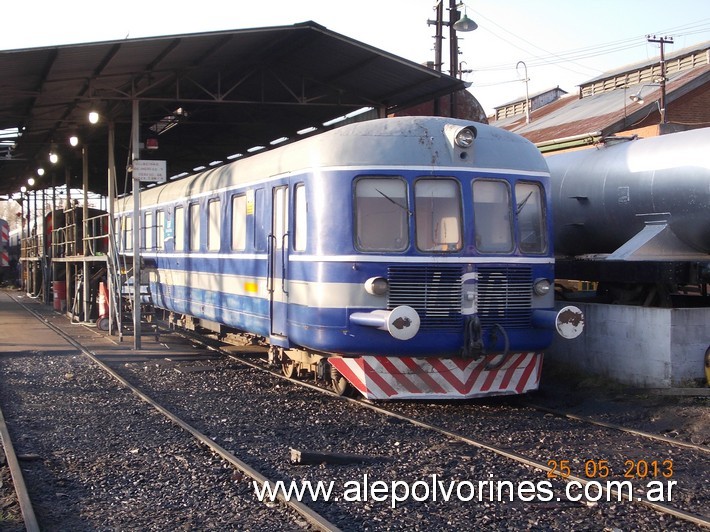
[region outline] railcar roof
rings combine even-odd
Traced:
[[[347,167],[419,167],[428,168],[464,166],[470,168],[497,171],[504,170],[547,173],[547,164],[537,148],[524,138],[501,129],[483,124],[455,119],[436,117],[397,117],[350,124],[264,153],[145,191],[142,195],[143,207],[209,193],[219,189],[264,180],[273,176],[320,168]],[[445,136],[444,129],[449,124],[461,127],[472,126],[478,131],[473,148],[473,156],[463,162],[455,154]]]
[[[349,38],[310,21],[294,25],[0,51],[0,194],[16,193],[41,164],[48,170],[37,186],[65,183],[65,174],[70,176],[71,186],[81,185],[82,163],[79,148],[69,149],[67,138],[76,132],[88,150],[91,191],[106,193],[108,119],[115,127],[118,183],[124,183],[129,150],[133,99],[139,101],[142,143],[149,137],[158,139],[158,150],[142,153],[141,158],[166,159],[168,177],[219,161],[258,145],[269,146],[274,139],[298,137],[297,132],[310,127],[328,129],[322,124],[366,106],[379,110],[380,116],[466,88],[462,81]],[[88,125],[86,117],[91,108],[99,110],[104,120],[95,126]],[[51,147],[59,151],[60,163],[50,171],[47,160]]]

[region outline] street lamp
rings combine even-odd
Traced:
[[[665,112],[665,95],[664,93],[665,85],[663,81],[659,83],[655,83],[647,84],[642,85],[637,92],[629,97],[630,100],[640,105],[642,105],[646,102],[642,96],[642,92],[644,88],[652,86],[660,86],[661,90],[661,101],[656,100],[655,102],[658,107],[660,115],[660,123],[662,124],[666,123]]]
[[[466,8],[464,4],[464,15],[457,21],[453,25],[454,29],[457,31],[467,32],[474,31],[478,26],[474,21],[467,17]]]
[[[519,61],[516,65],[516,72],[518,68],[522,64],[524,68],[524,73],[525,73],[523,81],[525,82],[526,98],[525,104],[526,120],[526,124],[530,124],[530,105],[528,85],[529,80],[528,76],[526,63],[523,61]]]
[[[459,7],[467,7],[462,3],[456,3],[456,0],[449,0],[449,21],[443,21],[443,0],[439,0],[435,6],[436,14],[436,20],[427,20],[428,25],[436,25],[435,46],[435,59],[434,66],[437,71],[442,71],[442,55],[443,27],[446,26],[450,28],[450,66],[449,70],[452,77],[458,77],[458,54],[457,31],[466,32],[474,31],[478,26],[474,21],[469,18],[465,12],[463,17],[460,17]]]
[[[652,84],[646,84],[642,85],[636,93],[630,96],[629,97],[630,100],[641,105],[644,103],[644,99],[642,96],[642,92],[644,88],[651,86],[657,86],[659,85],[654,83]]]
[[[460,72],[458,58],[459,53],[458,44],[457,31],[469,32],[474,30],[478,27],[476,23],[466,16],[466,12],[460,19],[460,12],[457,7],[465,6],[462,2],[457,4],[457,0],[449,0],[449,21],[443,21],[443,0],[438,0],[435,6],[436,16],[436,20],[427,20],[428,25],[435,25],[436,29],[435,40],[435,59],[434,66],[437,71],[442,71],[442,54],[443,26],[449,26],[449,38],[450,50],[449,67],[450,75],[455,78],[459,78]],[[454,117],[456,106],[456,94],[451,92],[450,99],[450,116]],[[439,100],[435,99],[435,114],[438,114],[439,108]]]

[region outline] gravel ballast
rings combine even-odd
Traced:
[[[0,357],[0,401],[19,454],[29,457],[22,465],[41,526],[48,530],[294,530],[308,528],[303,518],[279,504],[258,502],[250,481],[111,378],[86,356],[72,349],[5,354]],[[545,474],[444,436],[312,391],[214,354],[179,361],[147,357],[113,364],[130,382],[270,478],[283,481],[302,480],[333,482],[339,489],[347,483],[365,479],[391,486],[393,482],[423,483],[435,478],[445,483],[502,480],[537,483],[546,480]],[[539,530],[694,529],[691,525],[627,503],[578,504],[566,500],[532,501],[448,500],[412,497],[393,506],[392,499],[348,501],[307,503],[344,530],[527,529]],[[491,439],[512,439],[511,447],[528,447],[538,426],[528,419],[526,429],[514,423],[517,415],[503,400],[485,400],[469,403],[403,404],[399,407],[408,414],[431,418],[464,432],[495,431]],[[289,463],[289,448],[367,456],[367,462],[342,465],[298,465]],[[562,491],[561,482],[552,480],[556,494]]]

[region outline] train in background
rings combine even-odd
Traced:
[[[0,219],[0,283],[9,283],[16,286],[18,279],[18,272],[17,267],[20,251],[19,234],[19,230],[11,230],[8,222],[4,219]]]
[[[557,333],[571,339],[581,333],[585,319],[573,305],[556,312],[553,292],[554,270],[548,170],[540,151],[522,137],[487,125],[439,117],[402,117],[354,123],[141,192],[141,254],[148,270],[153,304],[167,311],[173,323],[209,328],[221,335],[244,334],[269,343],[269,359],[294,378],[309,371],[343,395],[352,387],[371,399],[462,398],[521,393],[538,388],[544,351]],[[132,255],[132,196],[117,200],[115,214],[123,255]]]
[[[10,258],[10,228],[8,223],[5,219],[0,219],[0,272],[4,273],[9,266]]]
[[[643,139],[609,139],[600,147],[548,156],[546,160],[551,174],[551,192],[558,278],[599,282],[599,297],[604,301],[652,306],[709,305],[707,285],[710,281],[710,128],[702,128]]]

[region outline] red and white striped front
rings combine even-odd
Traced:
[[[0,267],[5,267],[9,266],[9,256],[7,250],[8,245],[9,247],[9,226],[4,220],[0,225]]]
[[[543,357],[541,353],[528,352],[507,354],[501,364],[501,355],[489,355],[477,360],[466,358],[444,358],[428,357],[422,358],[402,357],[365,356],[354,358],[331,357],[329,361],[348,381],[368,399],[459,399],[499,395],[519,394],[537,389],[539,384]]]

